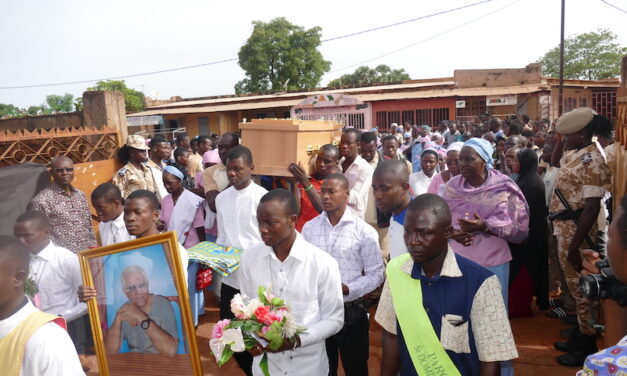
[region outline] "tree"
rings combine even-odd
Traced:
[[[367,66],[361,66],[355,70],[352,74],[346,74],[329,82],[328,87],[337,87],[350,86],[354,87],[359,86],[366,86],[379,83],[402,81],[410,79],[410,76],[406,73],[404,69],[398,69],[392,70],[388,65],[380,65],[372,69]]]
[[[48,114],[52,113],[51,109],[44,104],[40,105],[36,105],[30,106],[26,109],[22,111],[25,111],[27,116],[34,116]]]
[[[246,73],[246,77],[235,85],[236,93],[251,93],[305,90],[318,86],[324,73],[330,70],[331,63],[323,59],[322,54],[317,49],[320,44],[321,27],[314,27],[307,30],[300,26],[294,25],[282,17],[274,19],[267,23],[259,21],[253,21],[254,28],[251,35],[238,53],[239,65]]]
[[[8,118],[17,117],[21,115],[21,110],[17,107],[11,104],[4,104],[0,103],[0,118]]]
[[[100,81],[93,87],[87,88],[87,91],[118,91],[123,93],[125,101],[126,112],[134,112],[143,111],[145,104],[145,95],[141,92],[127,87],[124,80],[112,80],[110,81]]]
[[[597,31],[569,36],[564,42],[564,79],[581,79],[594,80],[612,78],[619,75],[622,56],[627,53],[627,48],[616,43],[617,36],[608,29],[598,29]],[[537,61],[543,65],[543,75],[551,77],[559,77],[559,45],[549,51]]]
[[[59,95],[48,95],[46,98],[46,102],[51,111],[55,113],[64,112],[73,112],[73,99],[74,99],[73,95],[67,93],[63,96]]]

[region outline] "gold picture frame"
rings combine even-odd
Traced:
[[[182,265],[177,239],[174,231],[160,234],[80,252],[79,257],[84,286],[96,287],[99,296],[87,302],[100,375],[152,375],[169,374],[202,376],[202,370],[191,312],[185,274],[188,265]],[[120,336],[111,338],[117,342],[108,342],[115,349],[115,353],[106,353],[106,336],[112,328],[120,308],[132,305],[137,306],[136,302],[150,308],[147,314],[151,320],[139,324],[119,318],[114,333],[119,330]],[[163,354],[159,348],[152,343],[144,326],[156,325],[177,342],[170,342],[169,354]],[[130,274],[147,282],[128,286],[131,279]],[[176,353],[171,353],[176,343]]]

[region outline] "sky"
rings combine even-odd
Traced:
[[[252,21],[269,21],[276,17],[284,17],[293,23],[307,28],[322,27],[322,40],[427,15],[480,1],[476,0],[297,1],[209,0],[118,0],[96,1],[66,0],[32,0],[28,1],[1,1],[0,6],[0,34],[2,53],[0,60],[0,102],[25,107],[44,103],[46,95],[71,93],[76,97],[99,79],[161,70],[234,58],[252,31]],[[521,68],[541,57],[546,52],[559,44],[560,26],[560,0],[493,0],[484,4],[398,26],[324,43],[319,47],[325,59],[332,62],[331,70],[322,78],[321,87],[343,74],[350,73],[360,65],[386,64],[395,69],[404,68],[413,79],[451,77],[456,69]],[[233,94],[235,83],[244,77],[244,71],[234,62],[126,79],[127,86],[159,99],[180,96],[185,98]],[[611,7],[599,0],[567,0],[565,36],[607,28],[617,34],[619,43],[627,47],[627,14]],[[44,84],[92,80],[88,83],[33,88],[1,89],[7,87]],[[627,10],[627,0],[605,0],[618,7]]]

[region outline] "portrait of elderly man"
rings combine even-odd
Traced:
[[[149,280],[145,271],[141,266],[132,265],[123,269],[121,276],[122,289],[129,300],[119,308],[106,336],[105,345],[107,354],[114,354],[120,352],[120,344],[126,339],[128,346],[128,352],[174,356],[177,350],[179,338],[178,339],[175,314],[169,300],[162,296],[150,293],[149,286]]]

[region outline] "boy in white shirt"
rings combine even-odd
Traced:
[[[99,235],[102,247],[103,246],[119,243],[134,239],[136,238],[129,234],[124,223],[124,207],[121,192],[115,184],[109,183],[103,183],[94,189],[91,195],[91,202],[96,212],[99,222]]]

